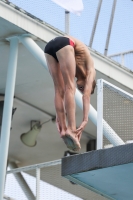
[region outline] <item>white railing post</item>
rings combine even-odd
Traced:
[[[6,87],[5,94],[4,107],[2,121],[1,135],[0,142],[0,200],[4,199],[3,198],[4,188],[6,172],[7,159],[8,153],[9,142],[10,136],[11,118],[12,114],[13,100],[15,85],[16,75],[17,65],[18,47],[18,39],[17,37],[13,37],[11,38],[10,39],[10,51],[8,67],[7,76]]]
[[[36,200],[39,200],[40,194],[40,168],[37,168],[36,171]]]
[[[102,149],[103,147],[103,83],[102,79],[101,79],[97,81],[97,149]]]

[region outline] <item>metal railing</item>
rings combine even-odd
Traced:
[[[110,55],[108,57],[112,59],[115,57],[120,57],[120,64],[124,66],[125,64],[125,60],[124,56],[127,54],[129,54],[133,53],[133,50],[129,50],[131,51],[127,51],[123,52]]]
[[[101,149],[105,147],[105,145],[108,146],[115,146],[123,144],[125,144],[127,141],[132,140],[132,133],[133,125],[132,121],[133,109],[133,95],[132,95],[112,84],[100,78],[97,82],[97,149]],[[104,143],[103,134],[107,140],[106,139]],[[107,131],[105,131],[105,126],[107,129]],[[106,125],[108,122],[108,128]]]

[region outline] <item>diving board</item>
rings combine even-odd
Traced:
[[[62,158],[62,176],[86,188],[102,195],[103,196],[107,197],[109,199],[116,200],[114,199],[121,200],[132,200],[133,198],[133,144],[125,144],[127,145],[122,145],[115,147],[110,148],[108,149],[104,149],[92,151],[85,153]]]

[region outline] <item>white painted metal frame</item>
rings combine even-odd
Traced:
[[[4,199],[3,198],[4,188],[6,172],[7,159],[8,153],[9,142],[10,134],[11,121],[13,102],[14,90],[15,86],[16,74],[17,66],[18,48],[18,43],[19,41],[17,37],[14,37],[10,38],[10,50],[8,68],[7,77],[5,95],[4,108],[3,112],[2,125],[1,131],[0,146],[0,200]]]
[[[119,92],[117,93],[119,93],[124,96],[124,97],[129,98],[132,100],[133,100],[133,95],[129,93],[114,85],[102,79],[103,81],[103,85],[107,85],[113,88]]]
[[[97,82],[97,149],[102,149],[103,147],[103,80],[101,79],[100,78]]]
[[[32,165],[24,167],[22,167],[14,169],[7,171],[7,174],[12,174],[16,173],[23,172],[31,170],[35,170],[39,168],[39,169],[43,168],[48,167],[59,165],[61,164],[61,159],[57,160],[56,160],[43,163]]]
[[[36,200],[39,200],[40,196],[40,168],[37,168],[36,171]]]
[[[132,95],[129,93],[110,83],[102,79],[98,79],[100,80],[97,80],[97,149],[102,149],[103,147],[103,135],[115,146],[124,144],[124,143],[120,137],[115,133],[113,129],[110,129],[110,131],[107,130],[107,124],[105,120],[103,118],[103,86],[106,85],[110,86],[111,87],[123,96],[132,100],[133,102],[133,95]]]

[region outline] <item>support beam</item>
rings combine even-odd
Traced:
[[[101,8],[102,2],[102,0],[99,0],[99,2],[96,14],[94,23],[92,31],[90,40],[89,47],[92,47],[94,37],[95,33],[98,20]]]
[[[27,183],[23,177],[21,173],[17,172],[19,173],[13,173],[13,174],[21,188],[28,200],[35,200],[35,197],[32,192]],[[15,164],[17,163],[11,162],[9,162],[9,165],[10,169],[15,169],[19,167]]]
[[[69,11],[65,11],[65,33],[69,35],[70,33],[70,24],[69,26],[70,22],[70,12]]]
[[[100,78],[100,80],[97,80],[97,150],[100,149],[104,148],[103,147],[103,82]]]
[[[28,38],[26,34],[23,35],[19,37],[20,42],[22,42],[22,43],[31,53],[39,62],[43,67],[48,70],[47,64],[46,61],[43,50],[29,37]]]
[[[106,42],[105,48],[104,55],[107,56],[109,43],[110,39],[110,38],[112,27],[114,17],[116,5],[117,0],[114,0],[112,8],[112,13],[111,14],[109,26],[108,31]]]
[[[8,67],[7,76],[6,87],[5,94],[5,98],[3,114],[2,123],[1,133],[0,148],[0,200],[3,199],[4,188],[6,171],[7,158],[8,154],[9,140],[10,136],[11,118],[12,114],[13,100],[15,85],[16,75],[17,65],[18,47],[18,39],[17,37],[13,37],[11,38],[10,39],[10,51]]]
[[[20,40],[24,45],[33,55],[44,67],[48,70],[45,57],[43,52],[39,46],[29,37],[20,37]],[[106,138],[115,146],[119,145],[124,144],[124,143],[109,125],[105,122],[103,127],[103,131]],[[89,118],[97,127],[97,112],[90,104]],[[77,105],[82,109],[83,109],[82,100],[82,96],[80,92],[76,89],[75,97]],[[114,141],[114,137],[113,137],[114,136],[118,139]]]
[[[37,168],[36,171],[36,200],[39,200],[40,198],[40,168]]]

